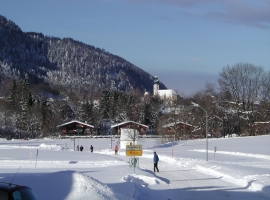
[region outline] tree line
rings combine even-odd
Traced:
[[[208,132],[214,135],[230,135],[234,133],[241,135],[256,136],[254,135],[269,134],[269,116],[270,106],[269,102],[270,80],[270,71],[266,72],[262,67],[247,63],[238,63],[232,66],[225,66],[219,74],[218,83],[218,88],[212,84],[207,84],[204,91],[196,93],[192,98],[197,103],[201,106],[206,109],[209,115],[209,127]],[[197,127],[205,127],[203,120],[197,120]],[[203,112],[202,109],[196,108],[196,112]]]
[[[9,139],[14,138],[57,136],[60,130],[56,129],[58,125],[74,120],[78,120],[93,125],[95,128],[93,134],[98,135],[108,134],[109,132],[104,124],[105,120],[111,123],[117,123],[129,120],[144,124],[149,126],[149,134],[154,134],[167,135],[162,131],[165,124],[174,124],[181,122],[189,124],[193,126],[192,131],[187,131],[183,129],[178,130],[173,128],[172,135],[173,140],[196,138],[204,138],[206,133],[206,119],[205,111],[207,112],[208,118],[207,131],[210,137],[222,137],[226,135],[236,134],[244,136],[249,135],[249,136],[265,134],[269,134],[269,116],[270,106],[269,97],[270,73],[265,71],[262,67],[246,63],[239,63],[232,66],[227,66],[223,68],[219,75],[218,86],[207,82],[204,89],[189,96],[179,95],[177,101],[166,100],[150,95],[143,95],[140,90],[135,90],[125,93],[121,91],[109,89],[100,91],[100,93],[93,95],[93,93],[77,95],[65,89],[58,89],[59,93],[49,97],[46,93],[40,92],[39,88],[30,86],[27,75],[23,81],[16,80],[12,80],[10,85],[6,85],[7,94],[0,99],[0,131],[1,136]],[[206,110],[193,106],[192,106],[191,102],[194,102]]]
[[[113,90],[103,90],[97,95],[90,94],[74,95],[74,93],[63,88],[59,90],[60,92],[51,97],[50,97],[44,93],[39,93],[38,87],[32,87],[29,83],[27,76],[23,81],[15,80],[6,87],[7,95],[0,99],[0,137],[4,137],[9,139],[14,138],[32,138],[50,136],[58,136],[60,130],[56,128],[59,125],[74,120],[78,120],[93,125],[95,128],[93,134],[98,135],[108,134],[107,127],[104,126],[104,122],[109,121],[112,123],[117,123],[128,120],[132,120],[142,123],[147,123],[151,126],[153,119],[151,119],[156,111],[153,107],[150,102],[143,102],[141,94],[139,90],[134,90],[133,92],[125,93],[121,91]],[[44,86],[40,86],[43,92]]]

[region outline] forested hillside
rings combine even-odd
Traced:
[[[106,89],[115,90],[126,92],[130,92],[136,89],[142,92],[147,91],[152,92],[153,80],[153,76],[120,57],[112,54],[102,49],[76,41],[70,38],[61,39],[56,37],[45,36],[41,33],[27,32],[29,33],[22,32],[20,28],[13,22],[0,15],[0,75],[2,78],[22,79],[28,76],[30,84],[34,84],[43,83],[54,89],[58,90],[73,89],[73,93],[79,94],[88,93],[94,94]],[[164,84],[160,83],[160,88],[166,88]]]
[[[76,119],[95,125],[94,134],[108,134],[103,126],[103,121],[121,122],[127,120],[133,120],[138,122],[147,123],[151,127],[156,127],[156,114],[159,108],[154,109],[149,103],[144,104],[141,100],[145,91],[152,92],[153,86],[153,76],[120,57],[93,46],[82,43],[69,38],[62,39],[32,32],[25,33],[13,22],[0,15],[0,135],[10,139],[14,137],[36,137],[48,135],[57,135],[58,132],[57,125]],[[164,84],[160,83],[160,88],[165,90]]]
[[[69,38],[63,39],[45,36],[41,33],[25,33],[13,22],[0,15],[0,137],[10,138],[29,137],[41,137],[55,135],[59,133],[57,126],[75,119],[80,121],[89,123],[95,127],[93,134],[100,135],[109,133],[105,124],[112,124],[130,120],[149,126],[149,133],[163,135],[164,141],[197,138],[203,138],[207,136],[216,137],[235,134],[243,136],[252,135],[269,134],[270,128],[270,72],[261,67],[248,63],[238,63],[232,66],[223,67],[219,75],[218,85],[207,83],[205,89],[197,92],[189,97],[180,97],[176,102],[151,95],[154,77],[120,57],[93,46],[87,45]],[[190,131],[177,126],[178,122],[187,123],[193,127]],[[159,82],[161,89],[165,89],[165,85]],[[164,128],[169,126],[170,128],[167,133]],[[145,91],[151,92],[144,96]],[[191,102],[195,102],[196,108]]]

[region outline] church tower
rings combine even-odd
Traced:
[[[155,76],[154,79],[153,91],[153,95],[156,96],[160,93],[158,93],[159,89],[159,81],[157,76]]]

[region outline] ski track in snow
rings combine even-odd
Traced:
[[[18,160],[1,160],[0,168],[16,168],[20,167],[23,168],[34,168],[38,165],[38,168],[66,168],[68,169],[72,167],[79,168],[83,168],[100,167],[117,166],[122,165],[126,165],[126,162],[120,161],[102,161],[98,162],[90,161],[51,161],[45,160],[47,161],[38,160],[37,162],[33,160],[34,161]]]
[[[245,192],[246,190],[255,191],[262,191],[263,186],[257,183],[253,183],[252,180],[253,176],[248,179],[238,179],[229,175],[216,171],[214,166],[213,168],[208,168],[200,165],[192,166],[193,159],[178,159],[172,158],[167,156],[159,155],[161,161],[160,161],[158,165],[160,172],[155,173],[156,178],[163,182],[166,182],[171,190],[175,190],[175,196],[179,195],[179,190],[185,190],[188,188],[189,191],[210,191],[217,194],[212,196],[220,196],[219,200],[220,199],[227,199],[227,197],[222,197],[224,196],[219,194],[227,190]],[[153,171],[153,167],[152,154],[144,154],[144,156],[140,158],[140,167],[141,169],[149,171],[149,170]],[[209,194],[199,193],[197,197],[193,192],[193,199],[209,199]],[[186,199],[190,199],[189,193],[183,191],[181,198]],[[127,158],[124,155],[122,158],[128,162]],[[235,198],[239,198],[238,197],[235,193]],[[269,174],[265,174],[263,175],[270,176]]]
[[[270,156],[266,155],[254,154],[250,154],[238,152],[233,152],[223,151],[219,151],[215,152],[211,150],[208,150],[208,154],[209,153],[224,154],[236,156],[250,157],[255,158],[261,159],[270,160]],[[202,149],[196,149],[192,150],[189,151],[193,151],[206,153],[205,152],[205,148],[204,150]]]
[[[254,154],[237,152],[221,151],[216,152],[209,150],[209,153],[223,154],[233,156],[256,158],[253,162],[219,161],[212,160],[208,162],[198,159],[176,157],[174,158],[167,155],[158,154],[160,158],[159,167],[160,173],[153,173],[153,157],[152,150],[145,149],[143,155],[139,159],[139,168],[153,175],[153,177],[141,175],[132,174],[122,177],[122,181],[132,185],[131,196],[126,196],[119,198],[121,194],[114,193],[110,187],[103,183],[85,174],[78,172],[65,172],[68,176],[72,176],[73,184],[68,196],[66,196],[66,200],[76,199],[78,195],[82,198],[92,196],[97,199],[146,199],[179,199],[179,194],[182,199],[208,199],[211,197],[221,197],[218,199],[226,199],[230,198],[237,199],[241,197],[246,197],[249,190],[253,192],[248,194],[252,196],[247,199],[266,199],[254,191],[263,192],[265,184],[259,184],[265,180],[269,181],[270,173],[268,167],[270,156],[266,155]],[[60,146],[43,143],[34,147],[30,146],[19,146],[23,149],[30,149],[30,159],[20,160],[13,160],[13,158],[3,157],[0,163],[0,168],[4,169],[11,168],[17,169],[18,168],[32,169],[36,168],[43,169],[82,169],[121,166],[127,166],[130,157],[125,156],[125,151],[119,152],[119,155],[114,155],[114,152],[108,149],[96,152],[98,154],[103,154],[107,155],[106,160],[95,161],[65,160],[36,160],[35,152],[32,153],[32,149],[54,150],[58,152],[64,149]],[[245,173],[244,169],[250,171],[256,167],[263,169],[259,174]],[[239,176],[232,177],[228,170],[233,167],[235,171],[239,170]],[[18,148],[18,146],[1,145],[1,149],[12,149]],[[166,189],[168,192],[157,195],[153,190],[160,190]],[[194,152],[205,153],[205,149],[193,149]],[[61,176],[62,171],[56,173],[57,176]],[[84,154],[75,154],[79,156]],[[227,194],[226,191],[232,191]],[[114,160],[117,156],[118,160]],[[154,189],[150,189],[153,185]],[[74,151],[70,149],[67,151]],[[192,192],[192,198],[190,197]]]

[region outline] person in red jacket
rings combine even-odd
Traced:
[[[116,145],[114,149],[115,151],[115,156],[118,152],[118,146]]]

